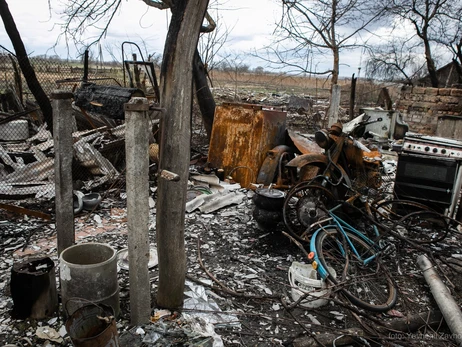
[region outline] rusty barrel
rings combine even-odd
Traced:
[[[102,304],[96,305],[92,304],[81,307],[72,313],[67,320],[65,325],[67,333],[70,337],[72,342],[75,347],[120,347],[116,324],[112,307]]]
[[[108,245],[100,243],[83,243],[66,248],[60,255],[60,269],[61,291],[62,301],[67,310],[66,314],[70,315],[79,308],[86,305],[90,302],[97,304],[101,303],[112,307],[116,318],[119,313],[119,291],[117,273],[117,253],[113,248]]]

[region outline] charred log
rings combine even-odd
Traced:
[[[126,88],[118,86],[107,86],[97,85],[93,83],[84,83],[75,93],[74,97],[75,99],[75,105],[82,108],[87,111],[102,115],[112,119],[124,119],[124,104],[128,102],[132,97],[145,97],[144,92],[136,88]]]

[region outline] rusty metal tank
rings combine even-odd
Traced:
[[[225,103],[216,108],[210,144],[208,161],[216,168],[223,169],[226,177],[231,174],[234,181],[238,182],[244,187],[248,187],[250,183],[255,183],[260,168],[266,156],[267,152],[276,146],[284,144],[285,140],[286,120],[286,112],[281,110],[261,105]]]

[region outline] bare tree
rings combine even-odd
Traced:
[[[215,0],[211,7],[215,9],[217,19],[215,21],[209,16],[208,20],[211,25],[202,28],[202,33],[199,40],[197,52],[194,57],[194,68],[193,72],[196,97],[201,113],[208,139],[210,139],[212,130],[213,123],[216,104],[211,91],[212,81],[210,77],[210,73],[222,60],[219,55],[219,52],[223,47],[227,41],[229,33],[228,29],[222,25],[218,18],[218,7],[221,5]]]
[[[219,54],[227,42],[229,35],[232,30],[225,26],[220,19],[219,14],[220,9],[217,7],[221,6],[216,0],[213,5],[209,6],[214,8],[215,27],[214,30],[201,34],[198,45],[198,50],[207,72],[210,72],[218,66],[225,58]]]
[[[391,0],[391,4],[388,8],[388,12],[395,16],[410,22],[414,29],[417,36],[421,41],[424,48],[424,53],[427,67],[432,87],[438,87],[438,81],[435,61],[432,50],[432,41],[436,40],[440,34],[441,30],[445,30],[445,26],[448,21],[459,20],[460,10],[460,1],[448,0]]]
[[[455,15],[450,18],[446,17],[445,20],[444,25],[440,25],[438,29],[438,33],[434,39],[437,44],[447,49],[453,56],[453,60],[458,61],[459,65],[462,65],[462,4],[459,4],[459,8],[455,7],[454,9]],[[457,1],[452,5],[456,5],[459,3]]]
[[[331,85],[336,85],[338,81],[340,62],[340,53],[345,50],[352,49],[361,45],[361,34],[367,30],[376,21],[384,14],[383,9],[372,6],[370,1],[362,0],[282,0],[283,10],[282,18],[278,25],[277,33],[280,37],[275,48],[270,50],[276,57],[276,61],[286,66],[292,67],[300,71],[315,74],[331,74]],[[310,55],[330,55],[332,59],[332,68],[324,71],[313,71],[310,61]],[[287,40],[293,44],[290,46]]]
[[[176,308],[182,305],[186,267],[186,261],[184,243],[184,231],[186,192],[187,187],[190,149],[190,125],[193,72],[193,59],[197,52],[197,45],[200,32],[212,31],[215,24],[206,11],[209,0],[143,0],[147,5],[160,9],[170,9],[172,13],[169,29],[164,49],[161,70],[161,91],[160,104],[166,111],[161,123],[161,134],[159,171],[166,170],[178,174],[179,181],[170,181],[159,177],[158,189],[157,238],[159,258],[159,284],[157,296],[157,305],[168,308]],[[92,42],[98,42],[107,30],[115,12],[120,6],[121,0],[75,0],[68,9],[68,22],[63,27],[65,35],[79,35],[87,23],[101,27],[103,32]],[[207,25],[202,25],[205,16]]]
[[[19,32],[17,28],[13,17],[5,0],[0,0],[0,17],[1,17],[6,31],[11,41],[15,51],[18,62],[27,84],[31,92],[34,96],[41,110],[48,128],[50,132],[53,132],[53,128],[52,107],[49,99],[37,78],[34,70],[30,62],[24,45]]]
[[[237,100],[238,98],[238,86],[241,81],[242,83],[242,75],[250,71],[250,66],[246,63],[247,57],[243,54],[235,52],[227,54],[226,58],[221,62],[219,66],[221,70],[227,74],[229,79],[233,81],[234,89],[234,99]]]
[[[403,80],[408,84],[412,85],[413,81],[421,72],[425,64],[421,58],[420,43],[410,40],[404,40],[394,37],[389,41],[391,42],[382,45],[370,47],[366,64],[366,75],[368,78],[381,79],[388,81],[394,81]]]
[[[209,86],[207,78],[209,75],[209,68],[208,64],[213,62],[217,51],[213,50],[217,44],[214,38],[216,38],[217,27],[216,23],[207,12],[205,16],[209,25],[201,26],[201,40],[207,40],[203,37],[211,37],[206,41],[207,44],[199,44],[194,55],[193,66],[193,77],[196,99],[200,109],[205,129],[207,134],[207,138],[210,139],[211,137],[213,123],[216,104]],[[200,47],[204,48],[205,57],[203,62],[199,48]]]
[[[66,8],[64,15],[65,20],[62,26],[62,35],[66,42],[73,42],[78,46],[88,47],[100,41],[106,34],[113,18],[121,6],[122,0],[92,0],[88,1],[84,0],[77,0],[71,2]],[[200,54],[194,54],[194,81],[197,98],[208,137],[210,138],[214,115],[215,103],[207,81],[207,60],[205,65],[201,58]],[[171,9],[174,2],[173,0],[141,0],[147,5],[162,10]],[[87,26],[95,26],[101,29],[96,37],[92,37],[90,43],[83,44],[82,36]],[[201,33],[212,33],[216,27],[216,23],[207,11],[205,15],[205,25],[201,26]],[[206,58],[210,62],[214,57],[216,51],[209,50],[209,54]],[[222,41],[215,41],[212,37],[211,42],[223,44],[224,37],[217,36]]]
[[[366,0],[282,0],[283,10],[282,18],[278,24],[277,34],[281,37],[274,48],[268,48],[276,57],[277,61],[284,66],[298,69],[302,72],[319,75],[331,75],[331,98],[328,113],[328,124],[331,125],[338,121],[338,109],[340,101],[340,87],[338,83],[340,68],[340,52],[356,48],[364,44],[361,39],[361,34],[367,31],[369,27],[385,13],[383,7],[376,7],[373,2]],[[312,70],[313,55],[328,56],[332,59],[332,67],[323,71]]]

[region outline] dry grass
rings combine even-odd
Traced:
[[[267,92],[297,94],[312,95],[312,96],[327,97],[330,89],[330,79],[308,76],[297,76],[284,74],[268,73],[255,73],[249,72],[236,74],[232,72],[216,71],[212,71],[210,75],[214,85],[222,87],[254,89],[257,92]],[[339,85],[344,86],[349,85],[349,81],[345,80],[341,80]]]
[[[245,73],[235,74],[231,72],[213,71],[210,75],[214,87],[227,88],[232,89],[237,95],[244,90],[259,93],[289,94],[310,96],[318,99],[329,98],[330,94],[330,79],[310,76],[296,76],[284,74],[280,74],[266,73],[262,74],[254,73]],[[398,87],[361,79],[357,81],[356,94],[356,103],[357,107],[361,107],[376,106],[380,90],[384,87],[388,87],[391,96],[393,101],[397,100],[399,92]],[[343,107],[348,107],[350,98],[351,88],[351,79],[344,78],[339,81],[341,88],[341,103]]]

